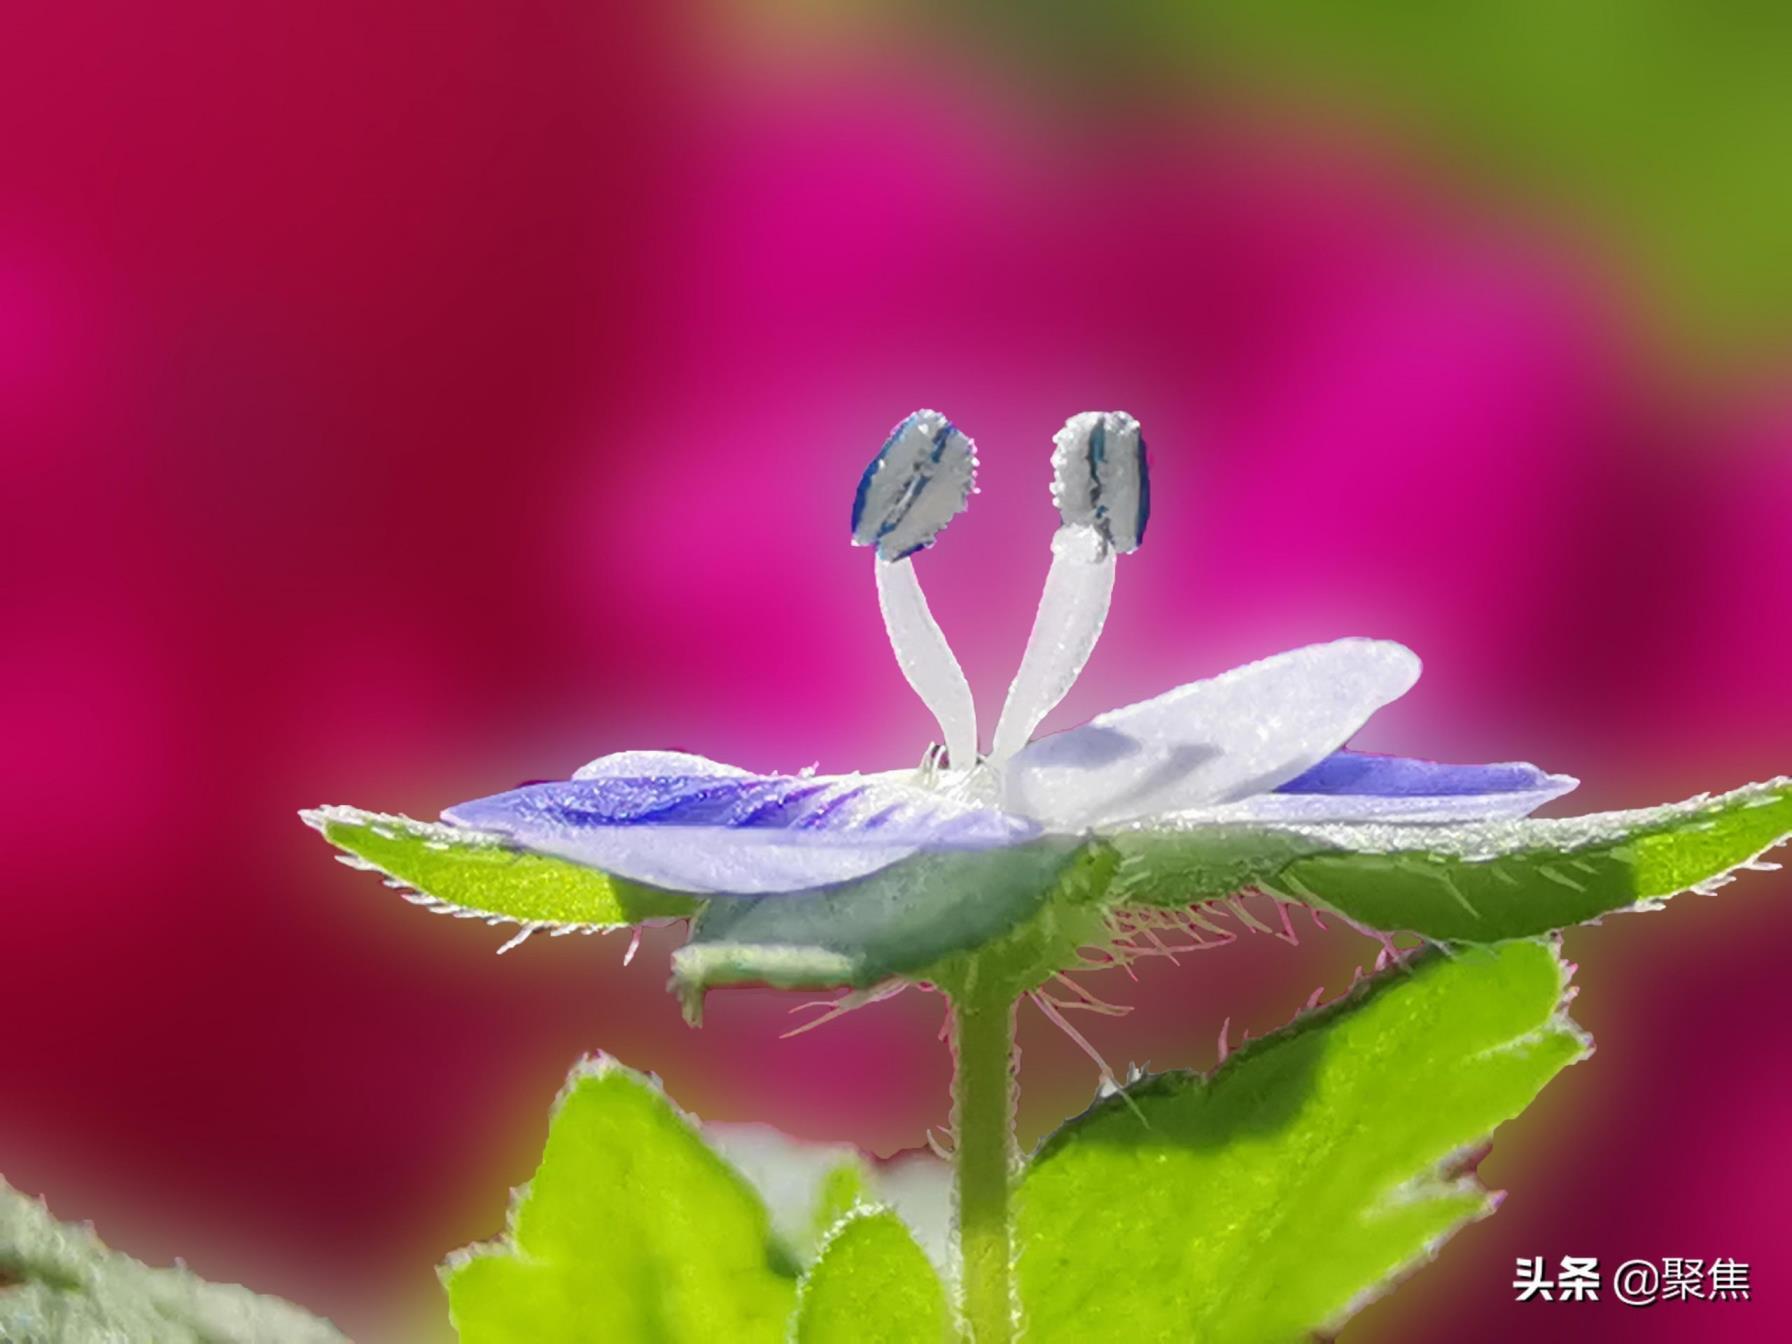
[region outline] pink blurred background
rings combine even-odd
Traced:
[[[0,443],[5,449],[4,809],[12,867],[0,927],[0,1173],[135,1254],[297,1298],[366,1341],[447,1339],[433,1266],[447,1250],[497,1232],[567,1066],[597,1048],[656,1073],[691,1110],[889,1150],[915,1144],[947,1111],[939,1001],[912,993],[787,1041],[793,996],[723,993],[693,1032],[665,993],[666,935],[624,969],[621,940],[539,940],[498,961],[499,932],[427,917],[335,864],[295,810],[341,801],[419,814],[624,747],[683,747],[759,769],[887,767],[918,761],[933,728],[887,655],[864,555],[845,544],[851,488],[890,424],[920,404],[941,408],[979,441],[983,491],[922,570],[986,711],[1000,706],[1047,562],[1049,433],[1072,411],[1120,405],[1145,423],[1157,501],[1150,544],[1125,563],[1105,643],[1052,727],[1294,644],[1352,633],[1399,637],[1426,658],[1426,679],[1361,744],[1464,761],[1527,758],[1584,777],[1574,810],[1655,802],[1787,771],[1792,404],[1767,357],[1744,379],[1679,353],[1596,228],[1489,175],[1469,186],[1375,124],[1190,98],[1056,102],[975,46],[927,35],[803,42],[740,11],[521,5],[248,7],[188,0],[179,5],[45,8],[11,18],[0,93],[9,148],[0,197]],[[1792,1327],[1783,1223],[1792,1188],[1783,960],[1792,932],[1785,878],[1752,875],[1723,893],[1570,935],[1596,1053],[1504,1131],[1482,1174],[1512,1192],[1502,1211],[1343,1333],[1348,1341],[1786,1339]],[[1295,951],[1267,938],[1091,986],[1137,1011],[1084,1026],[1113,1064],[1209,1065],[1221,1021],[1267,1030],[1374,951],[1358,938],[1314,938]],[[1735,1257],[1755,1266],[1750,1304],[1514,1306],[1514,1256]],[[1023,1128],[1035,1137],[1089,1097],[1094,1066],[1030,1013],[1023,1024]]]

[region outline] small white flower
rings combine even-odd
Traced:
[[[910,557],[931,544],[969,499],[976,461],[973,443],[940,414],[921,410],[900,423],[864,474],[854,503],[853,540],[874,547],[878,598],[899,665],[939,723],[945,750],[916,771],[860,775],[758,775],[685,753],[634,751],[603,757],[561,782],[536,784],[449,808],[446,822],[643,884],[693,894],[750,895],[805,890],[862,878],[925,850],[995,850],[1040,838],[1251,823],[1308,827],[1366,822],[1415,832],[1446,823],[1522,817],[1577,783],[1526,764],[1452,765],[1348,751],[1344,745],[1375,710],[1404,694],[1419,677],[1419,659],[1397,643],[1355,638],[1293,650],[1101,715],[1076,729],[1034,740],[1033,731],[1072,686],[1096,645],[1111,599],[1118,555],[1138,548],[1150,513],[1147,456],[1137,421],[1120,411],[1073,416],[1053,441],[1053,495],[1062,519],[1035,624],[987,753],[981,752],[970,688],[921,591]]]

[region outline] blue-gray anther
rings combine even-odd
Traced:
[[[1127,554],[1140,546],[1148,520],[1150,503],[1146,449],[1137,420],[1123,412],[1087,412],[1071,417],[1054,438],[1052,495],[1065,526],[1092,525],[1115,551]]]
[[[965,508],[973,486],[976,461],[973,442],[936,411],[919,410],[897,425],[860,480],[853,507],[852,534],[855,545],[874,545],[881,560],[894,562],[931,545],[950,520]]]

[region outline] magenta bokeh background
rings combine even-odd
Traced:
[[[446,1338],[432,1267],[446,1249],[496,1232],[566,1067],[596,1048],[658,1073],[690,1109],[888,1149],[915,1143],[947,1110],[938,1001],[913,993],[786,1042],[792,996],[725,993],[693,1033],[664,992],[665,934],[623,969],[621,939],[540,941],[497,961],[497,932],[423,915],[334,864],[294,811],[338,800],[431,816],[440,806],[626,747],[678,746],[763,769],[884,767],[917,761],[932,729],[886,652],[865,557],[845,544],[850,490],[890,423],[918,405],[938,406],[980,442],[983,494],[922,567],[936,608],[992,715],[1023,643],[1047,557],[1049,434],[1071,411],[1123,405],[1152,441],[1156,511],[1150,544],[1125,563],[1105,643],[1054,725],[1287,646],[1351,633],[1399,637],[1427,659],[1422,685],[1360,741],[1448,759],[1530,758],[1585,778],[1579,808],[1645,804],[1792,768],[1786,699],[1792,551],[1792,402],[1771,382],[1693,396],[1653,357],[1597,247],[1513,209],[1494,221],[1404,161],[1399,147],[1158,107],[1097,120],[1017,94],[960,53],[923,81],[908,50],[769,52],[713,16],[581,5],[252,7],[187,3],[34,10],[0,59],[9,166],[0,185],[0,443],[5,453],[4,807],[11,864],[0,926],[0,1173],[130,1251],[296,1297],[367,1340]],[[1783,1211],[1792,1192],[1783,971],[1792,884],[1753,874],[1723,894],[1570,936],[1598,1056],[1557,1080],[1482,1168],[1511,1198],[1344,1340],[1784,1339],[1792,1329]],[[1084,1026],[1114,1063],[1210,1064],[1221,1019],[1267,1029],[1373,950],[1338,936],[1290,950],[1268,939],[1094,987],[1138,1011]],[[1749,1305],[1514,1307],[1514,1255],[1733,1256],[1755,1265]],[[1093,1066],[1030,1015],[1023,1028],[1023,1125],[1035,1135],[1087,1098]]]

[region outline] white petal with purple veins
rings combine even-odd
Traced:
[[[1057,830],[1075,830],[1238,801],[1271,791],[1314,767],[1347,741],[1376,709],[1398,698],[1416,682],[1421,664],[1412,652],[1393,642],[1353,638],[1291,651],[1177,689],[1156,698],[1099,715],[1084,726],[1034,742],[1015,756],[1005,772],[1004,804]]]
[[[501,837],[518,848],[559,857],[635,881],[685,893],[746,895],[801,890],[864,877],[923,850],[999,848],[1036,837],[1038,826],[995,810],[884,777],[757,776],[720,769],[653,774],[615,773],[623,765],[596,762],[583,778],[532,785],[452,807],[443,814],[445,821]],[[626,753],[666,761],[673,753]]]
[[[1252,823],[1258,824],[1395,823],[1420,824],[1455,823],[1524,817],[1542,805],[1570,791],[1579,782],[1565,776],[1550,776],[1548,783],[1535,788],[1483,794],[1397,795],[1264,793],[1236,802],[1155,815],[1140,825],[1179,827],[1201,824]]]
[[[1578,786],[1578,780],[1521,762],[1463,765],[1341,749],[1271,792],[1240,801],[1175,814],[1167,819],[1178,825],[1206,822],[1384,822],[1433,823],[1521,817]]]

